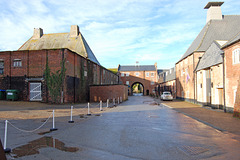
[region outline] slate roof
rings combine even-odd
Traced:
[[[175,67],[173,67],[173,68],[165,70],[158,75],[161,76],[160,79],[162,76],[163,80],[162,78],[163,81],[159,83],[162,83],[174,80],[176,79],[176,73],[175,75],[176,71],[175,73]],[[171,74],[170,72],[171,69]]]
[[[223,15],[223,19],[221,20],[211,20],[206,24],[192,43],[189,47],[185,53],[177,63],[184,59],[190,55],[194,52],[205,52],[213,42],[215,40],[230,40],[230,39],[238,34],[240,30],[240,15]]]
[[[38,39],[33,39],[32,37],[19,48],[19,50],[33,50],[50,49],[54,49],[67,48],[88,59],[100,65],[100,64],[92,51],[87,43],[85,39],[81,33],[76,37],[70,37],[70,34],[68,33],[56,33],[52,34],[44,34]]]
[[[176,79],[175,68],[176,67],[172,68],[169,70],[167,75],[166,76],[166,82],[171,81]],[[171,69],[171,74],[170,72]]]
[[[197,65],[196,71],[197,71],[208,68],[215,65],[219,64],[223,62],[222,58],[219,52],[221,50],[221,46],[215,41],[214,41],[207,50],[204,54],[199,62],[198,67]]]
[[[240,32],[230,40],[229,39],[228,43],[225,44],[222,48],[222,49],[227,47],[237,42],[238,41],[240,41]]]
[[[118,70],[119,71],[156,71],[155,65],[138,65],[140,66],[131,65],[125,66],[119,65]]]

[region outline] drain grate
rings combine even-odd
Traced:
[[[180,150],[189,155],[196,156],[194,155],[198,155],[205,152],[210,151],[208,149],[201,147],[187,146],[182,146],[177,148],[181,149]]]

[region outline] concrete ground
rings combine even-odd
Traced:
[[[214,128],[224,132],[225,131],[238,135],[240,135],[240,120],[239,118],[233,117],[233,113],[224,113],[223,110],[213,109],[209,107],[203,107],[199,105],[184,101],[179,100],[167,101],[162,101],[159,99],[155,99],[157,102],[167,106],[177,111],[197,120],[206,124]]]
[[[55,117],[57,131],[49,132],[49,130],[52,126],[52,120],[50,119],[43,128],[34,132],[23,132],[9,125],[8,132],[7,146],[14,151],[7,155],[7,159],[30,160],[37,159],[46,160],[55,159],[59,160],[74,159],[94,159],[99,160],[104,159],[124,160],[128,159],[135,160],[184,159],[182,160],[203,159],[239,159],[240,140],[237,130],[231,131],[212,123],[216,117],[221,117],[225,120],[225,115],[229,116],[229,123],[239,123],[239,119],[234,118],[229,114],[213,111],[182,101],[164,102],[144,96],[133,96],[127,101],[114,108],[106,109],[106,105],[104,105],[104,112],[100,112],[96,103],[91,105],[93,109],[92,116],[87,116],[87,111],[86,104],[74,104],[74,119],[75,123],[68,123],[69,117],[69,108],[72,104],[62,105],[50,105],[32,102],[13,102],[3,101],[0,107],[0,136],[3,142],[4,128],[4,120],[7,119],[14,125],[22,129],[31,130],[41,125],[48,118],[51,113],[52,109],[56,109],[56,119]],[[207,112],[211,112],[212,118],[206,118]],[[172,106],[171,108],[166,106]],[[230,121],[235,120],[235,122]]]

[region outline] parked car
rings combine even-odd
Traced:
[[[162,100],[173,100],[173,95],[172,97],[171,92],[167,91],[164,91],[160,98]]]

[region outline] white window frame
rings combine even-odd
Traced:
[[[129,81],[126,81],[126,85],[129,85]]]
[[[154,85],[156,83],[153,81],[151,81],[151,85]]]
[[[234,92],[234,103],[232,104],[235,104],[235,102],[237,94],[237,89],[235,89]]]
[[[135,75],[138,76],[140,75],[139,72],[135,72]]]
[[[4,73],[4,61],[2,60],[0,60],[0,64],[1,62],[2,64],[0,67],[1,67],[0,70],[1,70],[0,75],[3,75]]]
[[[20,59],[14,59],[13,62],[13,67],[22,67],[22,60]]]
[[[237,64],[240,63],[240,48],[236,48],[238,49],[233,50],[232,55],[233,60],[233,64]]]
[[[124,77],[124,73],[121,73],[121,77]]]
[[[127,77],[129,77],[129,73],[127,71],[126,76]]]
[[[149,77],[149,72],[146,72],[146,77]]]

